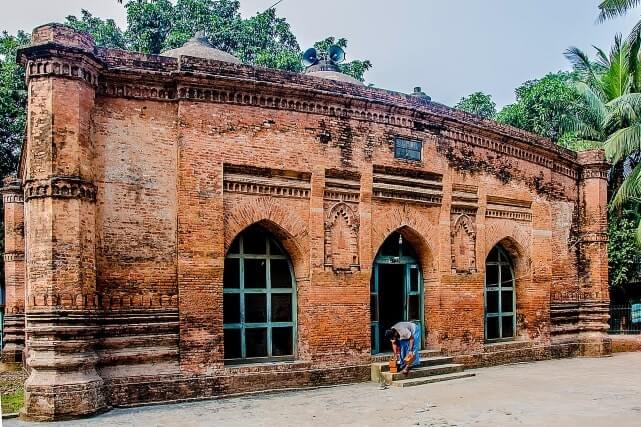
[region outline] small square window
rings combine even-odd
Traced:
[[[403,138],[395,138],[395,158],[402,159],[417,161],[422,161],[422,142],[420,141],[401,139]]]

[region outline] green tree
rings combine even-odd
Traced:
[[[22,31],[13,36],[4,31],[0,36],[0,179],[16,172],[19,160],[20,150],[25,134],[26,102],[27,94],[24,71],[16,62],[16,51],[19,46],[28,43],[30,37]],[[4,252],[4,217],[0,210],[0,251]],[[0,286],[4,286],[4,269],[3,260],[0,256]]]
[[[496,115],[496,105],[492,100],[491,95],[484,94],[483,92],[475,92],[466,97],[463,97],[453,108],[470,113],[488,119],[493,119]]]
[[[609,218],[608,228],[609,234],[608,255],[609,259],[609,272],[610,286],[624,290],[629,283],[637,282],[641,276],[641,255],[636,241],[637,227],[639,221],[638,206],[633,205],[625,209],[618,211],[612,213]]]
[[[274,7],[244,20],[240,13],[240,3],[236,0],[178,0],[174,2],[167,0],[131,0],[125,3],[128,27],[126,33],[126,44],[128,48],[146,53],[158,54],[163,51],[181,46],[198,31],[205,31],[209,42],[215,47],[232,54],[248,64],[297,72],[302,71],[300,46],[286,19],[278,16]],[[363,81],[365,72],[371,68],[371,62],[367,60],[355,60],[340,65],[341,71]],[[347,47],[347,40],[329,37],[318,43],[330,45],[334,43]],[[88,30],[93,34],[93,27],[88,26]]]
[[[89,32],[93,37],[97,44],[104,47],[111,48],[126,49],[127,45],[125,37],[123,33],[112,18],[104,20],[93,16],[89,11],[82,9],[80,19],[73,15],[67,16],[65,24],[81,31]]]
[[[126,33],[129,49],[152,54],[158,54],[165,48],[165,42],[169,36],[172,28],[173,11],[174,7],[169,0],[136,0],[127,2],[125,6],[127,14],[127,21],[128,27]]]
[[[526,82],[515,90],[517,102],[505,107],[495,116],[497,121],[515,126],[528,131],[533,132],[556,141],[560,141],[564,134],[562,126],[569,118],[581,115],[585,107],[582,97],[570,83],[575,82],[577,77],[574,73],[562,72],[548,74],[541,79]]]
[[[24,138],[27,92],[25,84],[25,76],[24,71],[20,65],[16,63],[16,53],[19,46],[29,43],[29,37],[24,31],[13,36],[4,31],[0,36],[0,174],[2,178],[16,171],[18,163],[20,148]]]

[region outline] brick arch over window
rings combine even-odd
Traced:
[[[226,254],[235,238],[244,230],[252,225],[257,224],[264,228],[274,236],[287,252],[292,262],[295,276],[297,281],[307,279],[309,275],[309,235],[306,223],[294,213],[278,204],[278,200],[266,198],[259,198],[225,212],[225,252]]]
[[[530,255],[531,237],[531,232],[524,227],[517,224],[512,224],[503,222],[494,224],[486,227],[485,236],[485,245],[483,255],[484,260],[496,245],[500,244],[512,258],[516,275],[522,277],[528,275],[531,270],[531,259]]]
[[[531,236],[523,227],[513,224],[508,234],[501,235],[500,232],[506,233],[506,223],[499,227],[487,227],[484,259],[488,256],[495,246],[500,246],[507,254],[512,262],[515,284],[514,284],[516,304],[516,336],[535,338],[542,334],[536,327],[538,322],[532,305],[533,301],[527,297],[529,293],[542,291],[537,287],[533,287],[532,276],[532,262],[530,254]]]

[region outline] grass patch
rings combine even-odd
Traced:
[[[19,364],[8,364],[4,363],[0,365],[0,394],[2,413],[5,414],[15,413],[19,411],[23,405],[24,397],[24,384],[26,377],[26,373]]]
[[[18,413],[23,404],[24,398],[24,390],[20,390],[13,393],[4,395],[1,397],[2,401],[2,414]]]

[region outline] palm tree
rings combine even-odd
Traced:
[[[606,20],[626,14],[629,10],[635,7],[641,3],[641,0],[603,0],[599,7],[600,10],[599,21],[602,22]]]
[[[621,208],[627,203],[641,201],[641,153],[641,93],[629,93],[611,101],[608,105],[609,112],[606,118],[606,126],[618,129],[609,136],[604,145],[608,159],[615,165],[623,165],[624,179],[611,201],[612,208]],[[637,238],[641,243],[641,223],[637,232]]]
[[[588,55],[579,48],[571,47],[564,54],[572,64],[579,80],[574,83],[574,87],[584,100],[585,108],[580,117],[569,117],[564,124],[564,131],[573,133],[578,139],[573,145],[582,148],[601,146],[611,133],[615,132],[618,128],[613,128],[613,123],[607,121],[609,112],[608,103],[624,95],[638,91],[641,87],[641,68],[639,61],[640,44],[623,41],[621,35],[617,34],[609,54],[595,46],[597,60],[592,61]]]
[[[579,78],[575,88],[585,101],[586,108],[581,116],[570,119],[565,125],[565,131],[571,131],[579,140],[573,145],[584,148],[603,146],[613,166],[610,176],[609,188],[611,197],[611,208],[619,210],[633,202],[641,201],[641,67],[639,61],[641,49],[640,37],[638,35],[623,42],[621,35],[617,35],[609,54],[596,47],[596,60],[592,61],[586,53],[574,47],[567,50],[566,54]],[[637,231],[637,239],[641,244],[641,223]]]

